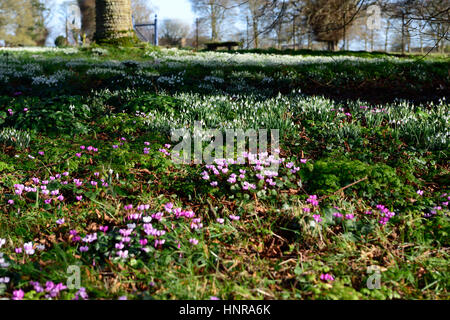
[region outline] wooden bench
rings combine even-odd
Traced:
[[[205,44],[207,49],[207,50],[211,50],[214,51],[222,47],[226,47],[229,51],[233,49],[233,48],[237,48],[239,45],[239,43],[237,42],[230,41],[228,42],[215,42],[207,43]]]

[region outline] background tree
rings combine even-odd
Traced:
[[[260,32],[262,27],[261,25],[264,21],[265,16],[267,12],[269,1],[265,0],[248,0],[247,5],[247,10],[248,14],[246,17],[246,24],[250,24],[252,32],[253,47],[258,49],[259,45]]]
[[[154,21],[155,8],[146,0],[132,0],[131,5],[133,21],[134,24],[153,23]],[[136,27],[136,33],[141,40],[146,41],[151,41],[154,37],[154,27]]]
[[[221,32],[226,18],[230,19],[227,23],[231,25],[231,16],[226,14],[229,13],[233,4],[233,0],[190,0],[193,8],[194,12],[199,15],[201,19],[207,23],[210,29],[211,41],[216,41],[220,40]]]
[[[357,14],[360,8],[360,1],[354,0],[307,0],[304,10],[305,14],[313,32],[316,40],[327,43],[328,50],[337,50],[338,42],[344,38],[346,29],[348,29],[354,22]]]
[[[77,0],[78,5],[80,9],[81,17],[81,32],[84,44],[85,43],[89,42],[93,39],[95,31],[95,0]]]
[[[32,46],[37,45],[41,46],[44,45],[48,36],[49,32],[45,25],[45,17],[44,19],[45,7],[39,0],[2,0],[0,3],[0,39],[5,40],[5,44],[11,46],[28,45]]]
[[[176,19],[166,19],[162,21],[160,28],[160,44],[170,46],[182,46],[182,39],[186,39],[190,33],[190,26],[180,20]]]
[[[66,40],[66,45],[78,45],[82,39],[82,33],[81,31],[82,27],[81,22],[82,22],[80,10],[76,1],[74,0],[68,0],[63,2],[60,8],[60,21],[64,28],[64,37]]]
[[[100,42],[116,40],[122,38],[130,38],[134,37],[134,34],[132,22],[131,0],[96,0],[96,13],[95,18],[96,24],[95,39]]]
[[[135,24],[136,23],[144,23],[153,22],[156,7],[152,6],[151,3],[147,0],[131,0],[131,4],[132,16]]]

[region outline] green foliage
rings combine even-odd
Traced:
[[[358,196],[376,201],[389,199],[394,200],[398,200],[403,199],[406,195],[414,193],[412,188],[407,186],[403,178],[397,174],[395,169],[385,164],[375,164],[371,165],[358,160],[338,159],[322,159],[313,163],[312,169],[304,171],[304,182],[309,193],[325,195],[333,193],[344,187],[367,177],[368,179],[356,184],[350,188],[346,189],[346,192],[355,192]]]
[[[19,149],[24,149],[28,148],[31,139],[30,135],[26,132],[12,128],[5,128],[0,131],[0,144],[8,145],[9,146],[13,146]]]
[[[54,42],[56,47],[60,47],[58,48],[64,47],[68,45],[68,43],[67,39],[63,36],[60,36],[56,37],[56,38]]]
[[[96,41],[99,45],[107,47],[109,46],[114,47],[118,47],[131,48],[137,46],[141,44],[141,41],[137,38],[138,37],[134,35],[132,36],[127,36],[115,38],[105,39],[101,39]],[[127,33],[129,32],[124,32]]]
[[[46,99],[39,99],[34,97],[20,98],[10,101],[9,106],[13,111],[13,115],[9,116],[5,120],[4,126],[14,126],[15,128],[30,129],[39,132],[46,132],[53,135],[62,133],[71,135],[76,134],[84,134],[88,132],[87,122],[97,116],[102,110],[84,103],[80,97],[76,96],[62,96]]]
[[[405,86],[429,88],[448,83],[448,62],[433,58],[419,63],[373,53],[353,53],[350,60],[338,53],[303,52],[293,63],[291,56],[274,50],[262,51],[258,54],[195,53],[185,50],[166,50],[140,45],[136,47],[95,46],[78,49],[52,49],[47,52],[18,51],[0,56],[0,237],[6,239],[0,250],[0,262],[9,264],[7,268],[0,267],[0,277],[10,277],[8,285],[0,284],[0,297],[10,299],[14,290],[24,289],[26,299],[47,299],[46,293],[35,289],[29,281],[65,283],[69,264],[81,267],[83,286],[91,299],[116,299],[124,295],[131,299],[209,299],[212,295],[224,299],[445,299],[448,295],[448,253],[450,226],[448,211],[448,104],[446,100],[422,103],[395,101],[380,105],[358,100],[338,100],[302,94],[297,89],[318,86],[312,79],[342,90],[353,90],[356,82],[367,89],[380,82],[392,88],[401,81]],[[208,180],[202,178],[202,172],[210,169],[198,164],[176,164],[159,149],[178,143],[170,138],[171,128],[191,128],[199,120],[205,129],[280,129],[280,156],[285,159],[271,187],[260,181],[251,165],[235,165]],[[194,212],[199,221],[190,221],[163,207],[168,203]],[[119,258],[117,245],[128,240],[121,235],[127,228],[137,231],[125,248],[129,258]],[[372,266],[379,267],[381,288],[374,290],[367,288]],[[153,215],[151,225],[166,233],[157,236],[149,235],[143,229],[143,217]],[[15,251],[30,240],[36,251],[32,255]],[[77,290],[64,290],[56,299],[74,299]],[[231,172],[240,175],[239,169],[246,169],[245,177],[229,183]],[[81,238],[96,234],[96,241],[75,240],[74,229]],[[255,184],[255,190],[243,189],[244,180]],[[290,172],[290,161],[300,168],[296,173]],[[385,210],[395,214],[384,224]],[[46,195],[43,190],[58,191],[58,195]],[[333,275],[334,280],[323,280],[323,274]],[[155,248],[155,239],[167,240]],[[160,222],[154,213],[164,212]],[[144,238],[151,240],[143,246],[139,241]],[[219,182],[217,186],[210,185],[213,178]],[[79,250],[86,244],[88,251]]]

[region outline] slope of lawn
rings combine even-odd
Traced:
[[[141,48],[27,49],[0,50],[0,290],[0,297],[19,299],[447,299],[450,282],[449,263],[449,106],[450,62],[444,57],[419,58],[366,53],[338,55],[304,52],[290,55],[279,52],[193,52],[185,50],[159,50],[145,46]],[[191,128],[200,120],[204,129],[278,129],[280,133],[280,168],[276,175],[260,169],[268,166],[271,160],[263,157],[260,164],[237,164],[223,158],[210,167],[203,164],[178,164],[172,161],[171,129]],[[80,270],[81,286],[72,287],[74,270]],[[376,289],[370,286],[376,276],[381,284]]]

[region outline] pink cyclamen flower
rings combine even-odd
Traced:
[[[128,250],[124,250],[124,251],[121,250],[117,252],[117,254],[120,258],[125,259],[128,257]]]
[[[315,195],[310,195],[308,199],[307,198],[307,202],[313,205],[314,206],[318,206],[318,202],[319,203],[317,199],[317,196]]]
[[[333,216],[338,218],[342,218],[344,216],[340,213],[338,212],[334,212],[336,213],[333,213]]]
[[[189,241],[191,244],[196,245],[197,245],[199,241],[197,239],[193,238],[192,237]]]
[[[316,214],[314,215],[313,216],[314,220],[318,223],[322,221],[323,220],[320,215]]]
[[[12,300],[22,300],[25,294],[23,290],[19,289],[20,290],[15,290],[13,291],[13,295]]]
[[[421,196],[425,193],[424,192],[423,190],[417,190],[417,192],[416,193]]]
[[[85,288],[83,287],[81,287],[78,291],[73,299],[74,300],[79,300],[80,298],[84,300],[87,300],[88,299],[88,295]]]
[[[325,273],[326,274],[321,274],[320,276],[320,280],[324,281],[325,282],[333,282],[335,280],[333,276],[331,274]]]
[[[164,209],[168,212],[170,213],[174,205],[172,204],[174,203],[169,202],[170,203],[166,203],[164,206]]]
[[[25,252],[28,255],[33,255],[35,252],[34,248],[33,250],[33,246],[32,242],[28,242],[23,245]]]

